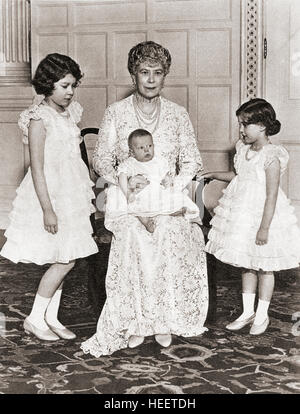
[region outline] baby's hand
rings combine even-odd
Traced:
[[[269,230],[268,229],[264,229],[260,228],[257,233],[256,238],[255,244],[256,243],[258,245],[263,245],[267,244],[268,240],[268,234]]]
[[[160,184],[165,187],[165,188],[170,187],[173,185],[173,181],[172,177],[169,172],[162,180]]]
[[[140,174],[138,174],[138,175],[130,177],[128,180],[128,186],[130,190],[134,190],[138,189],[140,191],[146,186],[150,183],[149,182],[147,179],[147,178]]]

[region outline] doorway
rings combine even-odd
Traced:
[[[273,143],[280,143],[288,150],[290,158],[288,169],[283,178],[282,186],[289,199],[292,201],[299,223],[300,221],[300,106],[300,4],[299,0],[266,0],[264,13],[265,19],[265,29],[264,34],[267,46],[264,73],[264,96],[273,106],[282,125],[280,133],[272,138]]]

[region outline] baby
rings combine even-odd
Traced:
[[[185,215],[188,219],[198,217],[199,215],[199,210],[196,204],[185,194],[171,185],[173,181],[169,171],[168,163],[164,158],[154,155],[154,147],[152,135],[147,131],[143,129],[137,129],[130,133],[128,139],[128,143],[130,156],[118,166],[119,187],[126,199],[127,203],[127,214],[135,215],[150,233],[153,233],[155,229],[155,217],[159,215],[169,215],[181,213]],[[107,199],[106,216],[107,222],[111,216],[121,215],[124,210],[122,199],[118,193],[116,188],[108,190]],[[142,189],[136,187],[133,190],[128,187],[128,179],[137,175],[142,175],[148,180],[149,184]]]

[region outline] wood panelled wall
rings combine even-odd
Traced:
[[[17,125],[17,120],[20,112],[27,106],[29,106],[32,100],[32,91],[30,85],[29,42],[29,2],[25,0],[0,0],[0,157],[0,229],[6,228],[8,223],[8,215],[12,207],[12,201],[15,196],[15,190],[20,183],[24,175],[24,170],[26,154],[22,143],[21,134]]]
[[[265,17],[267,22],[265,32],[265,36],[268,40],[268,52],[265,64],[265,93],[266,99],[270,101],[276,110],[277,116],[282,125],[281,130],[279,134],[271,138],[274,143],[280,143],[288,150],[290,158],[288,168],[283,178],[283,188],[292,203],[300,223],[300,119],[300,2],[297,0],[267,0],[265,10]]]
[[[31,70],[33,74],[39,61],[48,53],[57,52],[69,55],[79,62],[85,76],[77,92],[77,98],[84,108],[84,113],[82,126],[98,126],[107,105],[128,95],[131,91],[131,82],[127,69],[127,57],[129,49],[140,41],[153,40],[162,44],[170,50],[172,57],[171,70],[166,80],[163,94],[168,98],[186,107],[191,116],[206,169],[229,169],[228,151],[237,137],[237,127],[234,112],[240,101],[241,70],[240,59],[241,37],[241,0],[235,0],[77,0],[30,0],[31,16]],[[17,121],[19,113],[32,102],[33,93],[29,83],[20,85],[1,87],[0,102],[0,149],[2,154],[0,180],[0,228],[6,228],[16,189],[23,177],[28,163],[27,149],[23,147]],[[88,146],[89,154],[93,150],[95,138],[89,137]]]
[[[207,169],[216,168],[228,168],[228,150],[237,136],[235,110],[239,104],[240,88],[240,0],[175,0],[83,1],[48,1],[32,0],[32,70],[34,70],[40,59],[48,53],[55,51],[70,55],[79,62],[85,75],[84,79],[78,91],[78,99],[84,108],[83,126],[98,126],[107,105],[131,93],[131,82],[127,69],[127,58],[129,49],[140,41],[153,40],[162,44],[170,50],[172,57],[171,71],[167,77],[163,94],[168,98],[186,107],[190,114],[197,136],[199,146]],[[93,139],[89,145],[90,152],[95,144]]]

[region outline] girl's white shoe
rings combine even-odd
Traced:
[[[255,318],[255,313],[249,317],[242,320],[236,320],[230,323],[226,326],[226,329],[233,331],[236,331],[241,329],[247,325],[253,322]]]
[[[264,333],[268,326],[270,321],[268,315],[267,317],[263,323],[258,325],[253,323],[252,327],[251,325],[250,334],[253,335],[259,335],[263,333]]]
[[[71,331],[65,327],[61,328],[58,328],[47,323],[51,330],[62,339],[71,340],[76,338],[76,335]]]
[[[44,330],[40,329],[35,326],[26,318],[24,321],[23,327],[25,331],[26,334],[32,334],[38,338],[38,339],[46,341],[56,341],[60,339],[54,332],[49,329]]]

